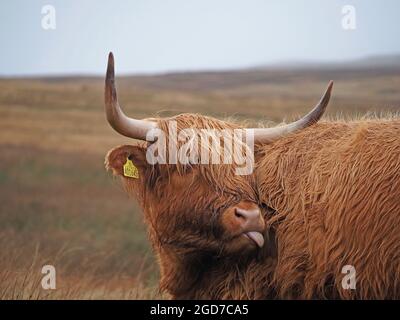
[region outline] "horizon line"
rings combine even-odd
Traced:
[[[380,54],[368,55],[357,58],[330,60],[325,60],[311,59],[278,61],[264,64],[250,65],[246,66],[214,68],[173,69],[164,71],[120,72],[118,77],[146,77],[191,74],[243,72],[244,71],[264,71],[273,70],[275,71],[291,69],[295,71],[308,70],[321,70],[342,67],[347,67],[348,70],[361,69],[366,69],[367,65],[361,64],[371,59],[381,59],[381,62],[385,62],[385,58],[399,58],[397,63],[392,62],[372,65],[368,65],[369,68],[400,67],[400,52],[391,54]],[[82,73],[73,71],[69,72],[30,73],[24,74],[0,74],[0,80],[11,79],[46,79],[50,78],[54,79],[59,78],[95,78],[104,77],[106,70],[106,65],[105,63],[104,73],[96,72],[84,72]],[[356,63],[355,66],[351,64]]]

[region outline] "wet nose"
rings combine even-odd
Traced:
[[[240,224],[244,231],[259,231],[261,232],[264,228],[265,225],[264,220],[261,215],[261,213],[260,209],[256,208],[252,209],[245,209],[237,207],[236,207],[234,211],[235,218],[239,224]]]

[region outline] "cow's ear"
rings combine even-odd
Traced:
[[[146,157],[146,152],[147,148],[143,145],[125,145],[114,148],[107,153],[105,160],[105,165],[107,170],[112,170],[115,175],[124,175],[124,166],[128,166],[128,170],[135,172],[136,168],[140,171],[144,171],[148,164]]]

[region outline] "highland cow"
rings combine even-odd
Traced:
[[[307,115],[294,123],[274,128],[245,129],[241,125],[194,114],[182,114],[171,118],[138,120],[126,117],[118,103],[114,82],[114,60],[110,53],[106,78],[105,97],[107,120],[118,133],[143,141],[115,148],[106,155],[106,167],[122,178],[126,190],[135,196],[143,210],[149,233],[149,237],[160,266],[160,288],[176,299],[192,299],[345,298],[396,298],[400,296],[400,172],[400,122],[396,120],[387,121],[337,122],[316,123],[322,116],[328,103],[332,87],[331,82],[318,105]],[[149,163],[147,151],[156,141],[148,141],[148,132],[157,129],[168,134],[168,122],[176,120],[178,132],[184,129],[242,129],[253,134],[255,145],[255,171],[247,176],[235,174],[236,164],[215,164]],[[348,265],[353,266],[356,273],[356,289],[343,288],[341,270]],[[234,138],[234,143],[243,144],[243,140]]]

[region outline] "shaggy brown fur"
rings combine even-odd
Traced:
[[[272,144],[261,147],[258,154],[258,167],[256,173],[261,200],[277,212],[268,220],[268,224],[276,233],[278,256],[273,276],[272,284],[278,297],[323,298],[352,298],[367,299],[400,298],[400,120],[381,120],[344,123],[335,122],[322,123]],[[353,265],[356,271],[356,290],[343,290],[341,284],[342,277],[341,270],[344,265]]]
[[[252,176],[235,176],[230,165],[148,165],[145,158],[146,145],[142,143],[112,149],[106,157],[106,166],[122,177],[122,166],[129,156],[139,169],[140,179],[122,178],[129,193],[134,194],[142,206],[149,229],[149,236],[159,260],[161,272],[161,289],[168,291],[175,298],[257,299],[282,298],[400,298],[400,120],[344,123],[330,122],[316,125],[303,131],[281,139],[273,144],[258,146],[256,153],[257,168]],[[243,251],[235,236],[227,233],[220,221],[221,215],[227,208],[244,201],[256,203],[262,208],[268,227],[265,232],[266,244],[259,251]],[[233,124],[196,115],[182,115],[176,117],[179,129],[190,127],[201,128],[238,128]],[[357,290],[344,290],[341,286],[342,277],[341,270],[344,265],[353,265],[356,269]],[[159,127],[167,131],[166,120],[158,119]]]
[[[135,195],[143,209],[146,222],[149,226],[149,236],[160,263],[161,275],[161,288],[171,293],[173,297],[178,298],[201,297],[196,287],[202,278],[202,274],[209,271],[207,265],[214,266],[213,260],[225,256],[227,252],[238,251],[243,248],[231,242],[237,235],[224,231],[220,222],[221,214],[230,207],[245,201],[256,203],[256,189],[254,175],[240,176],[234,174],[235,165],[214,164],[204,165],[157,165],[149,165],[146,160],[146,143],[139,142],[134,145],[118,147],[110,151],[106,158],[106,167],[122,177],[125,187],[129,193]],[[158,125],[164,132],[168,132],[168,121],[173,120],[177,121],[179,131],[185,128],[214,129],[230,129],[239,128],[235,125],[218,120],[197,115],[184,114],[170,119],[158,119]],[[122,174],[122,168],[128,156],[139,169],[139,179],[125,178]]]

